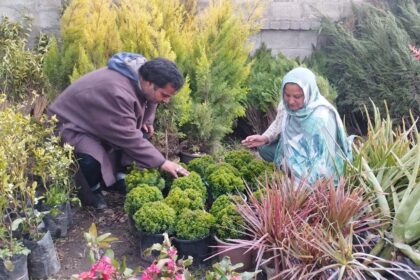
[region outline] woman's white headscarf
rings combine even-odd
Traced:
[[[294,69],[287,73],[283,79],[281,90],[282,94],[282,101],[284,105],[286,113],[282,123],[280,140],[276,150],[274,162],[279,166],[286,165],[287,168],[292,171],[296,178],[300,180],[305,180],[311,184],[321,177],[334,177],[337,183],[338,178],[343,174],[344,164],[346,160],[352,160],[351,143],[351,138],[347,138],[341,118],[335,108],[321,95],[316,82],[316,76],[308,69],[300,67]],[[294,111],[290,110],[284,100],[284,86],[289,83],[298,84],[304,93],[304,105],[301,109]]]

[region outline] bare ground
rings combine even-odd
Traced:
[[[87,232],[92,223],[96,223],[98,234],[111,233],[120,240],[114,243],[111,246],[115,254],[116,259],[121,260],[124,255],[126,257],[127,265],[129,268],[144,267],[149,264],[140,258],[140,253],[129,230],[128,218],[123,209],[124,196],[116,193],[104,193],[109,208],[104,210],[95,210],[91,208],[85,207],[73,209],[73,224],[66,237],[55,240],[56,249],[61,263],[61,270],[53,279],[70,279],[71,275],[80,273],[84,271],[88,271],[91,265],[88,261],[86,255],[88,251],[84,237],[84,232]]]

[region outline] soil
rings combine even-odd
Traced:
[[[97,210],[87,207],[77,208],[73,209],[73,224],[66,237],[55,240],[56,249],[61,263],[61,269],[59,273],[53,277],[56,279],[70,279],[72,274],[78,274],[84,271],[88,271],[91,266],[86,256],[88,249],[84,236],[84,232],[87,232],[92,223],[96,223],[98,234],[110,233],[120,240],[111,244],[111,248],[114,252],[117,260],[121,260],[124,255],[126,258],[127,266],[131,268],[143,267],[147,267],[149,263],[141,259],[139,251],[129,230],[128,217],[124,212],[123,207],[124,196],[116,193],[104,193],[108,205],[108,209],[102,210]]]

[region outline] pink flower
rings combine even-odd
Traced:
[[[172,258],[174,256],[177,254],[177,250],[173,247],[170,247],[168,251],[168,256]]]
[[[234,276],[229,279],[231,280],[241,280],[241,277],[239,276]]]
[[[167,269],[168,273],[174,273],[176,269],[175,265],[175,261],[171,259],[165,264],[167,265]]]
[[[83,272],[79,274],[79,279],[84,280],[96,280],[97,278],[96,279],[96,274],[94,272],[90,271],[86,272]]]
[[[185,280],[185,278],[183,274],[176,274],[175,276],[175,280]]]
[[[160,270],[158,266],[154,263],[152,263],[146,270],[145,272],[149,274],[153,274],[154,273],[159,274],[160,272]]]
[[[148,273],[144,272],[141,276],[140,280],[153,280],[153,276],[152,278]]]
[[[116,272],[116,268],[112,266],[110,257],[104,256],[92,266],[89,272],[95,275],[99,272],[100,273],[103,280],[111,280],[111,275]]]

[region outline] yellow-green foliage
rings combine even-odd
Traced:
[[[192,210],[200,209],[204,209],[204,198],[202,193],[195,189],[188,188],[183,190],[178,187],[174,187],[176,188],[172,188],[168,195],[165,199],[165,202],[175,210],[179,214],[182,210],[186,208]]]
[[[215,221],[214,217],[209,213],[203,210],[196,210],[184,209],[178,217],[177,221],[175,225],[176,236],[181,239],[191,240],[195,240],[203,238],[209,235],[211,229]]]
[[[245,187],[243,180],[239,176],[234,173],[236,169],[226,162],[225,164],[217,166],[209,176],[208,178],[208,182],[210,186],[213,198],[217,198],[219,196],[223,194],[229,194],[233,193],[237,191],[241,192],[244,191]]]
[[[61,80],[54,76],[57,72],[48,71],[50,79],[55,82],[55,86],[61,88],[85,73],[103,66],[112,54],[121,50],[140,53],[149,59],[159,56],[175,60],[186,77],[186,84],[174,98],[167,109],[161,111],[158,126],[171,135],[177,134],[179,127],[196,141],[209,143],[205,148],[210,149],[214,148],[226,134],[230,132],[235,119],[245,113],[241,103],[248,92],[244,84],[249,72],[247,58],[250,47],[248,40],[249,35],[256,30],[256,20],[261,12],[260,6],[248,8],[251,13],[245,15],[240,12],[247,11],[244,4],[241,9],[226,1],[213,3],[201,14],[196,13],[196,1],[166,0],[139,1],[133,0],[120,0],[117,5],[113,0],[73,0],[66,9],[61,20],[63,45],[57,57],[55,47],[51,45],[48,61],[49,69],[53,60],[59,60],[55,63],[62,74]]]
[[[163,199],[163,196],[160,190],[156,187],[150,186],[144,184],[140,186],[133,189],[127,194],[126,199],[124,205],[124,211],[130,215],[134,215],[136,211],[140,209],[145,203],[150,202],[158,201]]]
[[[149,202],[145,204],[135,213],[133,218],[137,229],[145,232],[155,234],[159,233],[168,232],[169,234],[173,232],[176,219],[176,215],[175,210],[170,207],[162,201],[156,201],[154,202]]]
[[[187,127],[189,137],[193,144],[200,145],[203,150],[213,150],[224,136],[231,131],[234,120],[245,113],[242,103],[248,93],[244,84],[249,74],[250,68],[247,59],[250,48],[248,38],[252,31],[252,26],[242,17],[234,12],[234,6],[230,1],[210,2],[209,6],[196,20],[193,41],[193,48],[190,59],[192,63],[187,67],[187,71],[191,77],[191,84],[193,103],[193,118],[190,126]]]
[[[189,176],[181,177],[174,180],[172,185],[171,188],[175,188],[177,187],[183,190],[188,189],[194,189],[200,192],[205,199],[207,196],[207,191],[206,187],[199,174],[193,171],[191,171]]]
[[[30,26],[30,22],[18,23],[12,22],[6,17],[0,18],[0,93],[7,93],[7,97],[8,101],[17,102],[24,100],[33,94],[34,91],[41,95],[49,86],[48,82],[42,71],[42,60],[43,54],[39,52],[27,48],[27,39],[31,30],[24,28],[25,24]]]

